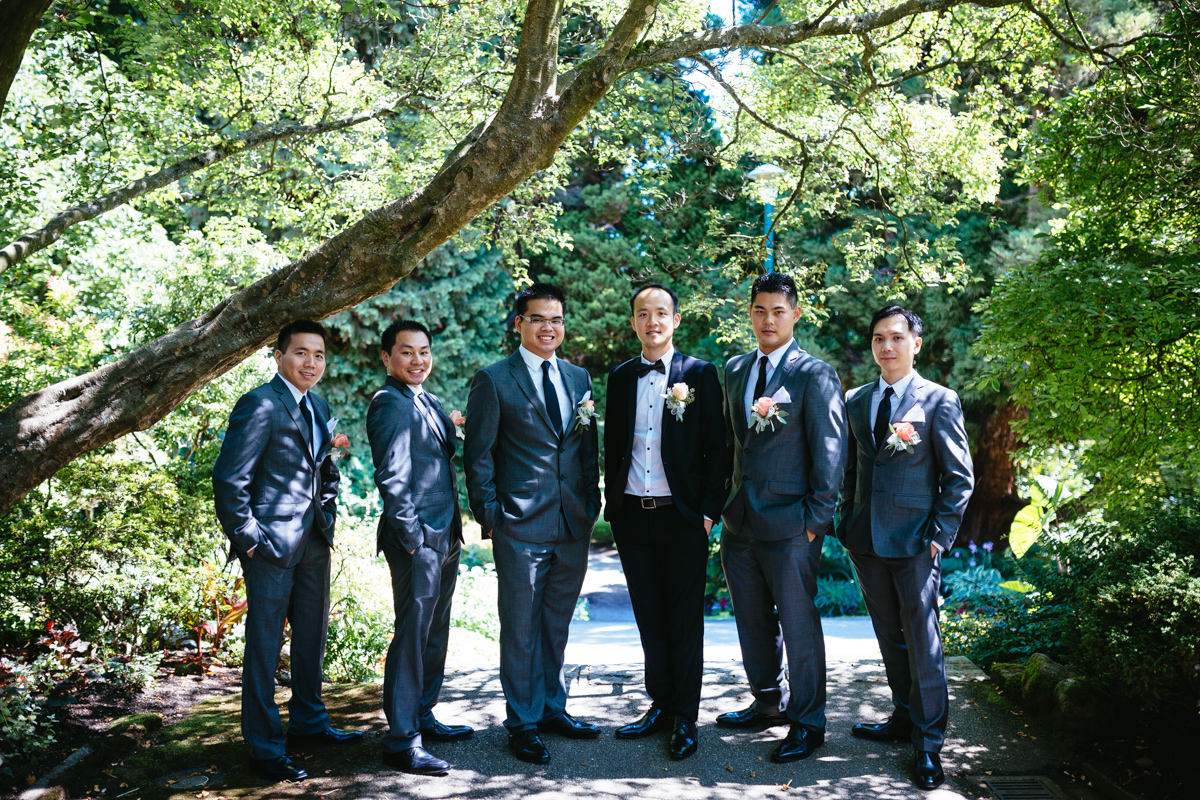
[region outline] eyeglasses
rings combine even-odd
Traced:
[[[518,317],[532,325],[537,326],[548,324],[554,328],[562,328],[565,323],[565,319],[561,317],[548,318],[536,315],[530,316],[518,315]]]

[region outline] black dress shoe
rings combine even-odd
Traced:
[[[382,757],[383,762],[387,765],[406,773],[421,775],[434,775],[439,776],[448,774],[450,766],[447,762],[434,756],[422,747],[415,746],[406,750],[395,752],[385,752]]]
[[[852,735],[858,738],[882,742],[908,742],[911,737],[912,725],[908,722],[902,722],[894,717],[881,724],[859,723],[855,724],[852,729]]]
[[[435,719],[431,726],[421,728],[420,732],[423,739],[439,742],[454,742],[463,740],[468,738],[474,733],[474,729],[465,725],[445,725]]]
[[[567,712],[563,712],[557,716],[539,723],[538,728],[539,732],[549,732],[558,734],[568,738],[577,739],[594,739],[600,737],[600,730],[597,726],[574,719]]]
[[[550,760],[550,753],[540,738],[536,729],[527,729],[509,734],[509,747],[514,756],[520,760],[534,764],[547,764]]]
[[[308,778],[307,771],[298,767],[286,756],[280,756],[275,758],[265,759],[252,758],[251,762],[255,770],[263,776],[276,781],[299,781]]]
[[[692,721],[682,717],[674,717],[673,728],[669,741],[668,752],[669,757],[674,760],[682,760],[688,758],[696,752],[698,746],[696,725]]]
[[[314,734],[287,734],[287,747],[303,751],[313,748],[324,747],[340,747],[353,745],[363,741],[365,731],[343,731],[330,728],[322,732]]]
[[[944,774],[938,753],[922,751],[916,751],[914,761],[914,783],[921,790],[931,790],[940,786],[944,781]]]
[[[770,715],[755,710],[752,706],[743,710],[721,714],[717,717],[716,724],[721,727],[736,729],[760,729],[789,723],[788,718],[784,714]]]
[[[785,763],[805,759],[824,743],[824,731],[812,730],[797,724],[793,724],[787,736],[771,754],[771,760],[778,763]]]
[[[664,713],[661,708],[651,707],[639,720],[616,729],[615,734],[616,738],[627,739],[635,739],[647,737],[660,730],[667,728],[671,721],[669,716]]]

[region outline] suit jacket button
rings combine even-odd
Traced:
[[[751,478],[747,476],[743,476],[743,481],[746,482],[751,482]]]
[[[749,448],[745,448],[744,451],[745,454],[750,454],[750,452],[751,452]]]
[[[882,460],[880,461],[875,462],[875,466],[879,467],[884,466],[884,462]]]

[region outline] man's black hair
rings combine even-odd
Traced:
[[[640,294],[648,290],[655,289],[659,289],[665,292],[670,296],[673,307],[673,313],[678,314],[680,309],[679,298],[675,291],[661,283],[654,282],[643,285],[634,292],[630,299],[631,316],[635,311],[635,301]]]
[[[788,303],[792,308],[796,308],[798,301],[798,289],[793,279],[788,275],[778,272],[768,272],[758,277],[751,286],[751,306],[759,293],[776,293],[783,294]]]
[[[326,337],[325,328],[319,323],[309,320],[297,320],[283,327],[278,334],[275,350],[286,353],[292,336],[296,334],[306,333],[319,335],[324,345]]]
[[[383,331],[381,338],[382,351],[390,353],[400,332],[405,331],[419,331],[425,335],[430,345],[432,344],[432,337],[430,332],[424,324],[414,320],[396,320]]]
[[[516,316],[525,316],[528,304],[531,300],[556,300],[561,304],[564,317],[567,309],[566,299],[562,291],[553,284],[538,282],[522,289],[517,293],[514,304],[514,309]]]
[[[874,331],[878,322],[889,317],[898,315],[904,317],[908,324],[909,331],[919,339],[923,333],[923,322],[917,314],[898,305],[889,305],[875,313],[870,322],[868,338],[873,338]]]

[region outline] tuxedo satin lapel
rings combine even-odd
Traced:
[[[740,357],[740,363],[735,366],[730,393],[730,398],[734,426],[739,438],[743,437],[748,428],[748,410],[745,403],[745,393],[753,360],[753,352]]]
[[[280,396],[281,401],[285,406],[299,431],[305,443],[305,454],[311,464],[315,464],[312,454],[312,431],[308,430],[298,405],[290,390],[278,375],[271,382],[272,386]]]
[[[683,368],[684,356],[680,351],[675,350],[668,371],[664,393],[670,395],[671,387],[678,383],[683,382]],[[675,426],[667,424],[669,419],[674,422],[674,417],[664,399],[660,423],[662,427],[664,441]]]
[[[926,383],[922,377],[915,373],[900,404],[892,416],[890,421],[894,424],[896,422],[904,419],[904,417],[914,406],[918,404],[924,392],[924,384]]]
[[[526,396],[528,401],[538,412],[549,430],[554,431],[550,420],[545,406],[541,400],[534,386],[527,367],[519,352],[509,358],[510,371],[515,381]]]
[[[626,414],[625,419],[626,429],[626,452],[632,452],[635,425],[638,382],[637,370],[638,358],[626,363],[626,369],[617,371],[619,379],[625,383],[627,387],[624,391],[626,396]]]

